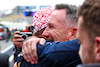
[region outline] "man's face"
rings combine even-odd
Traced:
[[[93,49],[94,49],[92,45],[91,47],[92,44],[90,40],[88,35],[87,34],[86,30],[82,28],[83,18],[84,17],[80,16],[78,22],[78,27],[77,38],[79,41],[81,45],[80,46],[79,54],[83,64],[92,63],[93,63],[95,58],[94,59],[95,55],[94,57],[95,53],[94,51],[93,53]]]
[[[56,41],[62,41],[60,42],[67,40],[69,37],[69,33],[70,35],[69,30],[66,25],[65,21],[66,15],[66,10],[64,9],[60,9],[62,10],[55,10],[52,14],[47,24],[47,27],[42,34],[46,39]]]

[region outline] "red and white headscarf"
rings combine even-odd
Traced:
[[[33,23],[30,25],[34,27],[33,33],[35,34],[38,30],[39,31],[47,26],[47,23],[50,16],[54,11],[55,9],[52,7],[47,7],[43,8],[36,12],[33,18]]]

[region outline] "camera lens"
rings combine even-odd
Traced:
[[[21,37],[25,39],[24,40],[27,38],[24,34],[23,36]]]

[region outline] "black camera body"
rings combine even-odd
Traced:
[[[32,32],[21,32],[17,34],[22,35],[22,38],[24,38],[24,42],[28,37],[32,36]]]

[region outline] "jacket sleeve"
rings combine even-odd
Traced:
[[[38,58],[38,64],[33,64],[33,65],[30,63],[28,63],[24,60],[22,64],[22,67],[76,67],[76,65],[81,63],[81,61],[78,54],[79,46],[78,42],[75,40],[72,41],[61,42],[57,42],[51,43],[50,42],[42,46],[41,47],[38,43],[37,46],[38,56],[39,60]]]
[[[47,44],[43,46],[42,45],[43,49],[39,51],[41,52],[40,53],[38,57],[39,57],[38,64],[37,63],[38,67],[40,66],[41,67],[76,67],[76,65],[81,64],[81,62],[80,58],[78,54],[79,46],[81,45],[79,45],[77,40],[73,40],[73,41],[59,42],[55,42],[51,44]],[[39,46],[38,47],[39,49]],[[40,47],[41,49],[41,46]]]

